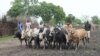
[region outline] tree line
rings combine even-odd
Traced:
[[[70,15],[66,16],[64,11],[62,7],[52,4],[53,3],[40,2],[37,0],[15,0],[12,2],[12,6],[7,13],[7,15],[12,17],[23,16],[33,16],[42,17],[42,20],[46,23],[53,25],[58,23],[62,23],[66,22],[76,24],[81,24],[82,23],[81,20],[76,18],[73,14],[68,14]],[[93,16],[92,18],[91,16],[93,23],[98,24],[100,24],[99,22],[100,20],[98,16]]]

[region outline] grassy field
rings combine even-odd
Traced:
[[[9,40],[13,39],[13,36],[3,36],[1,37],[0,35],[0,42],[3,41]]]

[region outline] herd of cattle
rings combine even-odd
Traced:
[[[20,41],[22,46],[22,41],[25,41],[26,45],[26,46],[31,47],[32,47],[32,42],[34,39],[34,47],[36,48],[40,48],[41,44],[42,41],[44,44],[43,48],[45,49],[49,47],[57,48],[62,49],[63,46],[66,46],[69,50],[69,48],[74,47],[76,51],[79,45],[80,41],[82,41],[84,46],[86,46],[86,43],[89,43],[89,39],[87,33],[88,32],[84,30],[86,29],[81,28],[79,29],[71,28],[70,31],[66,31],[66,30],[60,27],[53,27],[47,28],[49,27],[45,27],[42,29],[37,28],[31,29],[30,28],[27,32],[24,28],[21,33],[17,32],[15,35],[15,37],[17,37]]]

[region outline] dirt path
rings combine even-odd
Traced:
[[[87,48],[84,49],[84,48],[81,44],[78,51],[76,52],[73,50],[55,50],[49,49],[49,50],[35,49],[31,49],[27,48],[23,45],[22,47],[19,46],[20,44],[18,40],[16,39],[12,39],[8,41],[2,42],[0,42],[0,56],[100,56],[100,31],[94,31],[96,32],[92,32],[91,35],[90,43],[87,47]]]

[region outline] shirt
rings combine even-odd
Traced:
[[[20,33],[22,31],[22,27],[23,27],[21,23],[18,23],[17,28]]]
[[[26,22],[26,29],[30,29],[31,27],[31,22]]]

